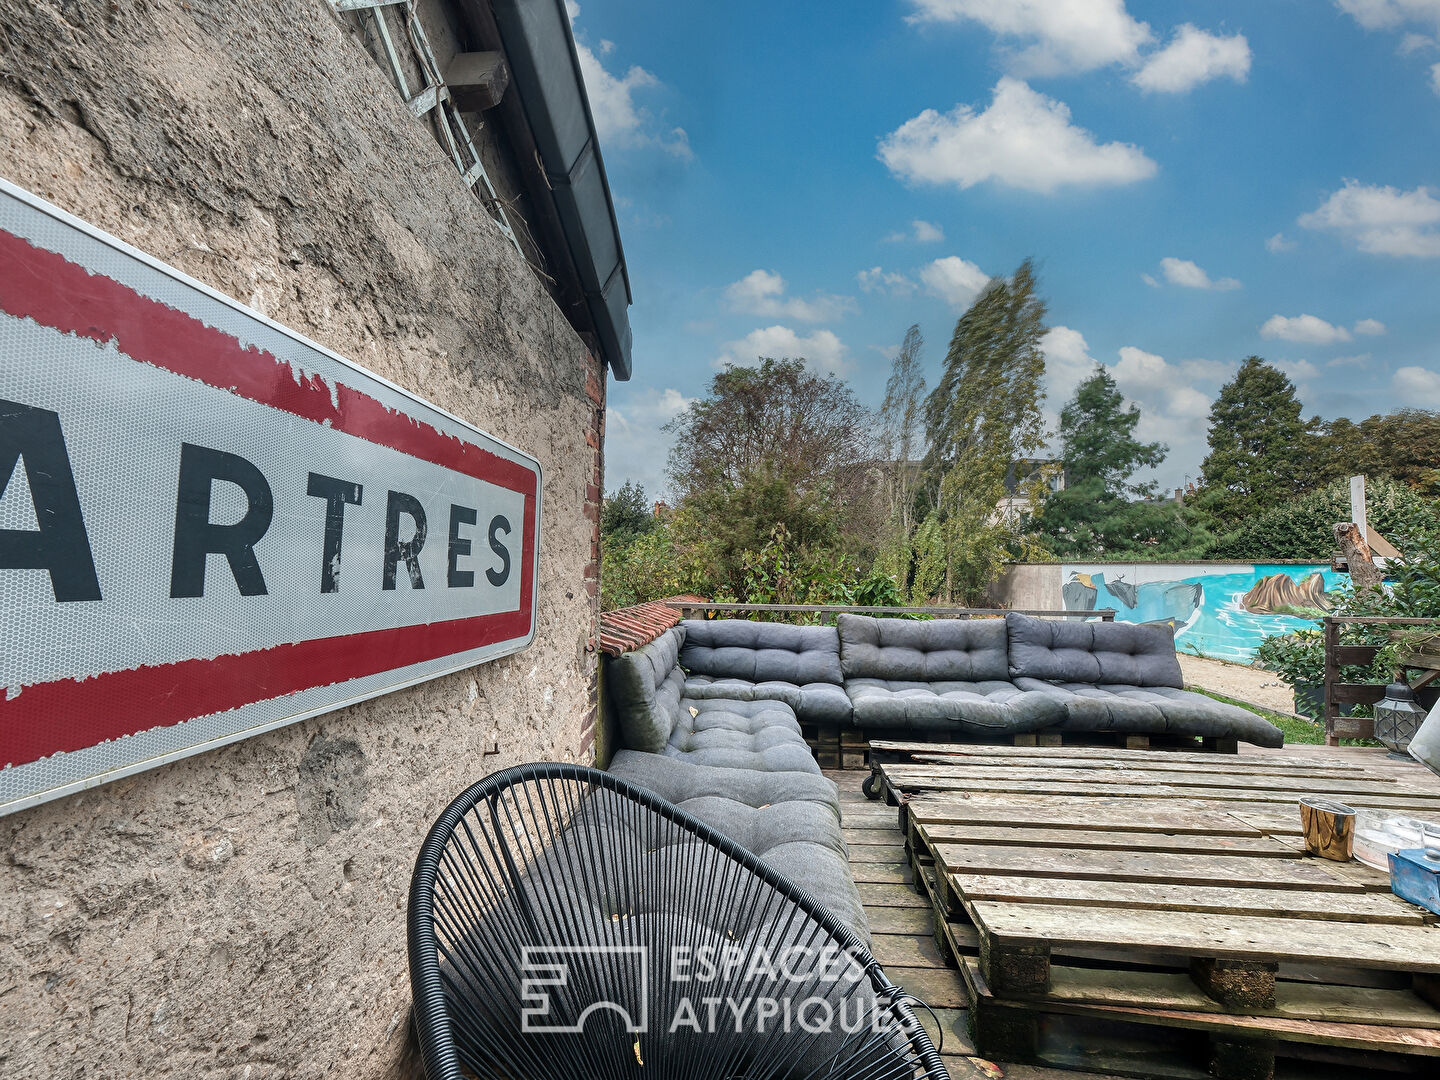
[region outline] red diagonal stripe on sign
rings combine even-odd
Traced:
[[[61,680],[28,687],[11,700],[0,699],[0,767],[23,765],[61,751],[73,751],[111,740],[301,691],[347,681],[475,648],[485,643],[523,637],[531,626],[528,612],[519,611],[279,645],[246,653],[137,668],[76,680]]]
[[[317,375],[300,375],[287,362],[182,312],[9,233],[0,231],[0,311],[102,343],[113,341],[119,351],[143,363],[181,375],[516,492],[535,493],[535,474],[528,468],[389,408],[369,395],[337,382],[334,387]]]

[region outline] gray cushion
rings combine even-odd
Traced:
[[[792,684],[827,683],[838,686],[842,683],[838,635],[834,627],[758,622],[746,620],[686,620],[682,625],[687,633],[679,662],[692,675],[739,679],[752,683],[782,682]]]
[[[1005,623],[997,619],[941,619],[921,621],[842,614],[838,616],[841,667],[846,680],[864,678],[921,682],[1008,680]]]
[[[1007,680],[980,681],[916,682],[870,679],[851,679],[845,688],[853,704],[855,725],[871,730],[891,729],[949,731],[959,735],[970,733],[987,735],[1031,732],[1058,723],[1065,715],[1055,695],[1022,690]]]
[[[1020,677],[1015,680],[1019,688],[1053,696],[1064,709],[1064,718],[1057,730],[1079,732],[1118,732],[1130,734],[1169,734],[1240,739],[1263,747],[1283,746],[1283,734],[1279,728],[1250,711],[1215,700],[1207,696],[1169,687],[1144,687],[1124,684],[1052,683]]]
[[[1174,646],[1173,629],[1167,625],[1145,625],[1121,622],[1044,620],[1011,612],[1005,618],[1009,647],[1009,675],[1059,682],[1183,688],[1183,679]]]
[[[774,700],[783,702],[793,709],[799,718],[808,722],[842,724],[848,723],[852,717],[850,700],[842,686],[824,682],[814,682],[801,685],[784,681],[751,682],[743,679],[698,675],[693,675],[686,679],[684,686],[686,697],[701,699],[720,698],[738,701]]]
[[[678,665],[678,655],[684,639],[684,628],[675,627],[641,649],[625,653],[608,661],[605,676],[607,691],[618,725],[621,745],[630,748],[659,754],[666,746],[672,731],[680,718],[680,703],[684,690],[684,674]]]
[[[771,701],[750,702],[684,699],[681,703],[681,715],[663,752],[666,756],[678,758],[694,764],[737,769],[751,769],[763,772],[809,772],[818,774],[820,770],[802,736],[793,712],[783,703]]]
[[[849,869],[848,852],[841,835],[838,791],[833,783],[817,773],[763,773],[705,766],[656,755],[619,751],[611,763],[610,772],[673,803],[753,852],[811,895],[869,943],[868,923]]]

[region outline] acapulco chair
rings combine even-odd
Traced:
[[[408,948],[416,1027],[427,1079],[595,1080],[949,1080],[941,1059],[901,991],[889,981],[860,938],[800,889],[737,844],[664,800],[608,774],[581,766],[542,763],[516,767],[483,779],[462,793],[433,825],[416,861],[408,910]]]

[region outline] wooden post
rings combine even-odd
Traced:
[[[1335,724],[1339,714],[1339,706],[1334,700],[1334,689],[1339,680],[1339,668],[1337,650],[1339,643],[1339,624],[1331,617],[1325,617],[1323,624],[1324,658],[1323,711],[1326,746],[1338,746],[1340,741],[1335,732]]]
[[[1298,800],[1306,848],[1310,853],[1333,861],[1348,862],[1352,859],[1356,812],[1352,807],[1334,800],[1315,797],[1305,797]]]

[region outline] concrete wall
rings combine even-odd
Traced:
[[[385,76],[323,0],[0,0],[0,174],[537,456],[545,469],[537,640],[526,652],[0,819],[0,1075],[15,1077],[371,1077],[397,1074],[409,998],[404,917],[412,859],[430,822],[452,796],[483,773],[527,759],[589,760],[595,689],[595,547],[604,377],[528,268],[463,189],[428,128],[408,114]]]

